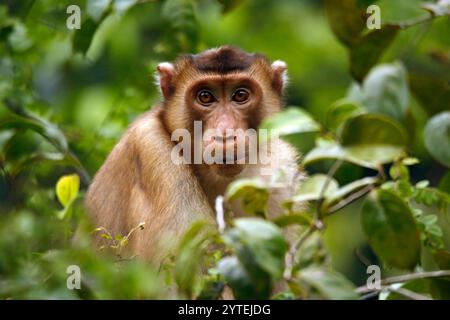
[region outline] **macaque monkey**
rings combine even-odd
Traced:
[[[290,145],[278,139],[274,140],[265,150],[272,160],[269,164],[247,164],[234,154],[231,159],[233,163],[226,163],[230,159],[227,154],[223,157],[224,163],[174,163],[173,152],[176,142],[171,137],[174,132],[181,129],[191,133],[191,137],[205,149],[212,146],[220,146],[216,150],[236,150],[239,134],[233,133],[253,129],[257,130],[263,120],[281,110],[283,102],[283,92],[286,82],[286,64],[281,61],[270,62],[263,55],[247,53],[237,48],[224,46],[193,55],[182,56],[173,64],[165,62],[158,65],[158,82],[162,95],[162,102],[136,120],[125,133],[96,175],[87,193],[86,204],[95,225],[103,227],[113,234],[126,234],[140,223],[145,222],[144,230],[134,233],[131,238],[128,247],[132,254],[146,260],[159,262],[168,255],[193,222],[203,220],[215,223],[214,204],[217,196],[224,194],[228,185],[236,179],[260,177],[264,181],[269,181],[281,168],[288,184],[273,191],[269,198],[268,211],[271,216],[282,214],[281,203],[292,193],[303,175],[297,164],[298,155]],[[194,122],[201,123],[203,132],[213,129],[214,134],[207,139],[194,137]],[[233,216],[242,216],[243,212],[239,205],[233,205]],[[196,151],[183,150],[183,157],[193,156]],[[247,145],[249,139],[244,137],[243,141]],[[261,169],[265,169],[265,175],[261,174]],[[247,151],[243,157],[248,158]]]

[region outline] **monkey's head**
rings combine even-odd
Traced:
[[[214,173],[226,177],[232,177],[241,172],[245,166],[239,158],[243,156],[237,151],[239,143],[248,144],[248,136],[241,139],[240,135],[250,129],[257,130],[264,118],[277,112],[281,109],[283,99],[282,95],[286,80],[286,64],[281,61],[270,62],[265,56],[258,54],[249,54],[240,49],[228,46],[208,50],[195,55],[186,55],[176,60],[174,64],[165,62],[158,65],[158,81],[164,99],[162,119],[170,135],[177,129],[187,129],[191,134],[191,141],[198,140],[193,145],[201,145],[203,152],[211,149],[212,145],[216,150],[223,150],[223,164],[203,164]],[[194,123],[201,123],[203,136],[194,136]],[[232,156],[235,161],[230,164],[229,154],[226,150],[234,150]],[[244,156],[248,156],[247,151]]]

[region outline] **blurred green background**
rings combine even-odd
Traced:
[[[54,195],[54,185],[60,176],[74,172],[74,167],[86,173],[81,190],[87,187],[87,174],[92,177],[128,125],[140,114],[149,108],[161,98],[154,84],[155,67],[159,62],[172,60],[184,52],[198,52],[208,48],[228,44],[236,45],[248,51],[265,53],[270,59],[287,61],[290,81],[287,97],[287,105],[299,106],[311,113],[317,121],[324,123],[326,112],[335,101],[345,96],[354,80],[350,77],[348,52],[333,34],[327,21],[323,0],[255,0],[235,1],[199,0],[147,1],[115,0],[113,12],[107,8],[108,1],[44,0],[1,0],[0,5],[0,119],[8,117],[12,109],[30,112],[55,125],[54,129],[64,133],[70,151],[79,161],[58,155],[61,151],[41,135],[29,130],[0,130],[0,162],[2,170],[0,177],[0,215],[4,216],[0,224],[1,236],[6,238],[0,257],[5,254],[0,266],[0,275],[11,269],[17,261],[7,256],[8,250],[38,252],[50,246],[62,246],[60,239],[52,237],[52,227],[46,225],[45,220],[61,208]],[[428,24],[421,24],[403,31],[385,53],[381,61],[402,60],[409,70],[425,70],[437,73],[449,82],[450,22],[447,17]],[[357,257],[356,250],[371,258],[371,254],[362,234],[357,203],[328,219],[325,242],[331,253],[333,266],[359,285],[366,279],[365,267]],[[381,7],[383,23],[405,21],[424,14],[420,0],[381,0],[376,3]],[[413,180],[429,179],[435,186],[446,170],[431,158],[424,147],[421,135],[417,134],[411,146],[414,155],[421,158],[421,164],[412,169]],[[413,95],[409,104],[414,120],[404,121],[408,131],[421,132],[428,118],[427,113]],[[66,8],[71,4],[79,4],[82,16],[82,30],[75,32],[66,28]],[[342,182],[350,182],[364,173],[360,167],[346,165],[338,172],[337,179]],[[43,236],[30,236],[33,244],[25,244],[28,225]],[[8,235],[12,225],[26,234]],[[313,172],[322,171],[326,166],[317,165],[307,169]],[[22,213],[22,218],[11,218],[10,212]],[[445,60],[446,70],[435,61]],[[447,105],[450,109],[450,101],[441,101]]]

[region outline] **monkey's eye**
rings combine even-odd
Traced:
[[[214,102],[216,101],[216,100],[213,94],[208,90],[202,90],[198,92],[197,97],[198,102],[203,105],[210,105]]]
[[[239,89],[235,91],[232,96],[232,100],[238,103],[244,103],[249,99],[250,95],[249,91],[245,89]]]

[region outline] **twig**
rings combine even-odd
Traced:
[[[422,24],[430,22],[437,18],[441,17],[436,15],[430,12],[428,15],[426,15],[415,18],[399,23],[399,27],[402,29],[405,29]]]
[[[330,169],[327,174],[327,179],[322,187],[321,192],[320,191],[318,202],[317,200],[316,213],[315,220],[321,220],[322,216],[321,208],[323,203],[325,199],[325,193],[329,186],[333,178],[337,171],[340,167],[342,165],[343,161],[344,160],[340,159],[336,161],[335,162]]]
[[[310,236],[317,230],[323,229],[323,223],[321,220],[322,216],[321,209],[322,204],[325,198],[324,195],[331,182],[331,181],[335,174],[342,164],[343,160],[339,159],[334,163],[330,169],[327,174],[327,179],[322,187],[317,204],[315,216],[312,223],[309,227],[304,233],[290,248],[287,254],[286,268],[285,269],[284,278],[287,280],[291,279],[292,275],[293,268],[295,263],[295,257],[297,252]]]
[[[372,262],[366,257],[361,253],[360,248],[356,248],[355,253],[355,254],[358,259],[366,268],[371,265],[372,265]]]
[[[410,299],[415,300],[432,300],[432,299],[426,296],[412,291],[404,288],[399,288],[387,287],[386,289],[391,292],[393,292],[404,296]]]
[[[424,279],[435,278],[450,277],[450,270],[438,270],[440,271],[424,272],[420,272],[411,274],[407,274],[399,276],[390,277],[382,280],[380,282],[381,285],[384,286],[396,283],[401,283],[413,280]],[[365,286],[361,286],[356,289],[356,292],[364,294],[364,293],[368,293],[374,291],[378,291],[382,290],[374,288],[372,289]]]
[[[340,210],[355,201],[363,197],[368,194],[372,190],[373,190],[374,186],[375,185],[371,184],[352,194],[349,197],[342,200],[328,210],[325,216],[328,216]]]
[[[291,247],[288,253],[286,264],[286,270],[285,268],[284,278],[287,280],[291,279],[292,277],[293,268],[295,263],[295,258],[296,254],[299,249],[304,243],[317,229],[316,225],[313,223],[305,232]]]

